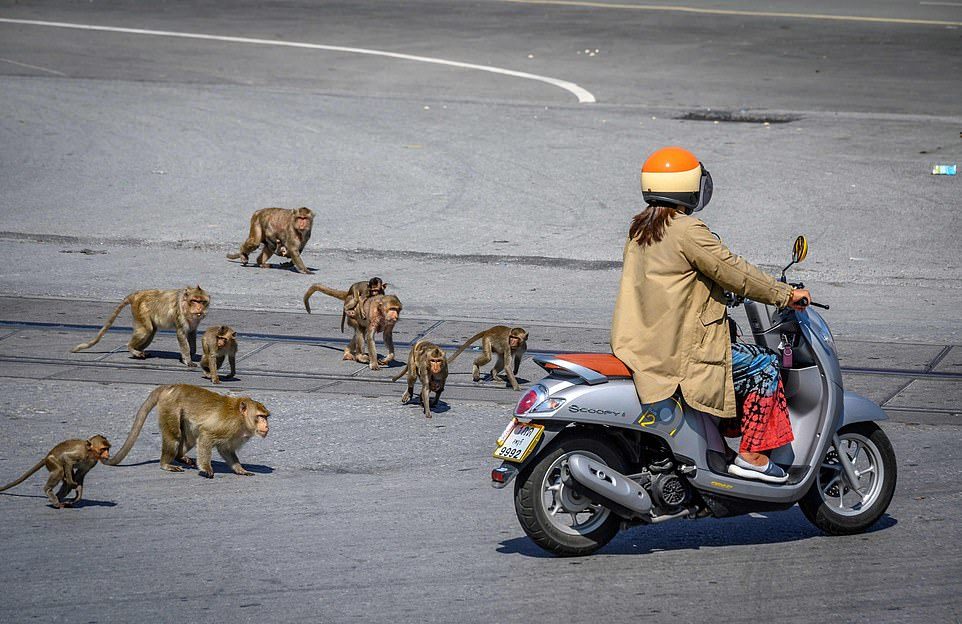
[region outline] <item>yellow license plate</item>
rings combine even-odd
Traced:
[[[519,463],[524,462],[537,445],[545,427],[539,424],[519,422],[515,420],[505,431],[498,443],[498,448],[493,452],[493,457],[504,460]]]

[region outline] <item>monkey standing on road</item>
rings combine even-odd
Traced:
[[[233,378],[236,372],[235,361],[237,349],[236,332],[228,326],[224,325],[207,328],[202,338],[203,355],[201,361],[201,366],[205,371],[203,376],[212,380],[214,384],[220,383],[218,374],[218,370],[226,357],[229,361],[230,371],[229,377]]]
[[[412,348],[405,366],[391,381],[396,381],[406,373],[408,386],[407,390],[402,397],[402,403],[407,403],[412,398],[416,379],[420,379],[421,385],[421,396],[425,417],[432,418],[430,408],[437,404],[443,391],[448,373],[448,364],[443,350],[436,345],[425,340],[419,340]],[[431,391],[435,391],[435,398],[430,402],[429,397]]]
[[[343,304],[343,308],[341,320],[341,330],[343,334],[346,317],[357,318],[357,309],[362,300],[372,296],[383,295],[387,285],[378,277],[374,277],[366,281],[358,281],[351,285],[348,290],[344,291],[329,288],[321,284],[314,284],[308,289],[303,298],[305,309],[311,314],[309,299],[316,292],[320,292],[341,300]]]
[[[192,359],[196,352],[196,333],[199,323],[206,315],[210,302],[210,296],[198,285],[193,288],[166,290],[145,290],[137,291],[127,296],[116,309],[93,340],[76,346],[70,351],[75,352],[89,348],[97,344],[116,319],[124,307],[129,304],[133,318],[133,334],[127,346],[132,358],[143,359],[147,357],[143,350],[149,345],[158,329],[175,329],[181,352],[181,362],[190,367],[196,366]]]
[[[481,338],[483,353],[474,360],[473,367],[473,380],[477,383],[480,379],[480,367],[485,365],[492,360],[492,351],[497,354],[498,358],[491,372],[492,378],[496,378],[499,371],[504,370],[514,391],[521,390],[515,377],[519,369],[521,360],[526,351],[527,331],[519,327],[512,328],[500,325],[492,327],[469,338],[449,359],[449,364],[453,362],[466,348]]]
[[[0,488],[1,492],[16,486],[43,467],[47,468],[50,474],[43,490],[53,506],[59,509],[79,502],[82,498],[85,475],[100,461],[105,463],[109,458],[110,443],[103,435],[96,435],[86,440],[73,439],[62,442],[51,449],[46,456],[20,477],[14,481]],[[72,490],[76,490],[75,497],[67,501],[62,498]],[[62,483],[60,490],[55,495],[53,489],[58,483]]]
[[[345,350],[343,360],[355,360],[362,363],[369,363],[370,370],[378,370],[381,365],[386,365],[395,359],[393,336],[393,330],[403,306],[395,295],[379,295],[363,299],[356,309],[356,315],[348,318],[348,324],[355,329],[355,334]],[[379,362],[374,339],[374,335],[383,331],[383,339],[388,352],[385,358]],[[366,346],[367,354],[363,354]]]
[[[227,254],[227,258],[232,260],[241,259],[244,264],[248,264],[248,255],[263,244],[263,248],[257,259],[257,264],[263,268],[268,267],[267,260],[280,250],[282,256],[290,258],[291,262],[288,266],[292,265],[301,273],[311,273],[300,256],[311,235],[314,213],[307,207],[288,209],[272,207],[258,210],[251,216],[249,236],[241,246],[239,252]]]
[[[268,419],[270,414],[264,405],[247,397],[235,397],[225,396],[197,386],[182,384],[160,386],[152,391],[139,410],[126,440],[121,448],[107,463],[115,466],[126,457],[140,433],[149,413],[154,407],[158,407],[158,419],[162,440],[160,468],[173,472],[183,472],[182,468],[173,464],[174,460],[186,466],[198,466],[203,477],[214,478],[211,463],[212,451],[215,447],[234,473],[247,476],[255,474],[244,469],[235,452],[254,435],[266,437],[269,431]],[[198,450],[196,463],[185,454],[196,445]]]

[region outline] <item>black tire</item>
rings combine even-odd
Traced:
[[[850,425],[838,431],[838,435],[843,446],[853,441],[863,445],[856,453],[856,461],[862,456],[864,449],[866,457],[870,457],[874,467],[875,477],[867,484],[863,484],[872,498],[867,505],[858,504],[844,509],[838,504],[849,490],[842,481],[832,489],[832,479],[842,475],[836,470],[823,467],[808,493],[799,503],[802,512],[810,522],[829,535],[849,535],[863,532],[877,521],[887,509],[895,490],[897,478],[896,456],[888,438],[882,429],[871,421]],[[837,450],[831,445],[822,464],[837,463]]]
[[[624,471],[625,463],[621,452],[615,443],[601,436],[582,433],[561,438],[553,442],[548,451],[520,475],[515,485],[515,505],[516,513],[524,531],[536,544],[548,551],[561,556],[579,556],[591,554],[605,545],[616,535],[620,527],[621,519],[609,510],[601,508],[591,521],[585,523],[584,530],[575,525],[564,531],[550,517],[545,505],[545,480],[551,468],[553,474],[559,470],[565,456],[574,452],[580,452],[600,460],[619,472]],[[575,496],[575,500],[587,500]],[[566,496],[574,496],[570,491]]]

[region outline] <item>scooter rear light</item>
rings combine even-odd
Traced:
[[[519,415],[527,413],[535,406],[542,402],[547,396],[547,390],[539,384],[531,388],[522,396],[517,405],[515,413]]]

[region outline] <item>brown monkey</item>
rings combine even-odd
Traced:
[[[235,361],[237,349],[236,332],[228,326],[224,325],[207,328],[201,339],[203,354],[201,360],[201,366],[205,371],[203,376],[212,380],[215,385],[219,383],[218,370],[224,361],[225,357],[228,359],[230,368],[230,377],[235,377],[236,365]]]
[[[137,291],[127,296],[116,309],[93,340],[76,346],[70,351],[75,352],[89,348],[97,344],[119,315],[124,306],[130,305],[133,318],[133,334],[127,346],[132,358],[143,359],[147,357],[143,350],[149,345],[158,329],[175,329],[181,352],[181,362],[190,367],[197,366],[192,360],[196,352],[196,333],[199,323],[206,315],[210,302],[210,297],[198,284],[196,287],[170,290],[147,290]]]
[[[160,468],[173,472],[183,472],[182,468],[173,464],[175,460],[183,465],[199,467],[201,476],[213,478],[211,462],[212,449],[216,448],[235,474],[253,476],[240,463],[235,452],[254,434],[265,438],[269,431],[268,419],[270,414],[264,405],[249,398],[224,396],[201,387],[184,384],[160,386],[152,391],[137,413],[129,434],[122,447],[107,463],[114,466],[124,459],[134,444],[150,411],[157,405],[159,426],[162,438]],[[185,454],[196,445],[198,450],[196,463]]]
[[[483,353],[474,360],[473,367],[473,380],[477,383],[480,379],[480,368],[492,360],[492,351],[497,354],[498,358],[491,372],[492,378],[497,377],[500,370],[505,371],[512,387],[516,391],[520,389],[515,377],[518,372],[522,358],[526,352],[528,332],[522,328],[518,327],[512,328],[500,325],[492,327],[469,338],[450,358],[449,363],[453,362],[466,348],[481,338]]]
[[[306,292],[303,299],[306,310],[311,313],[309,299],[316,292],[320,292],[341,300],[343,304],[341,323],[341,329],[343,333],[346,317],[356,318],[357,311],[356,309],[362,300],[371,296],[383,295],[387,285],[378,277],[374,277],[366,281],[358,281],[351,285],[347,291],[343,291],[329,288],[321,284],[314,284]]]
[[[395,295],[379,295],[363,299],[356,309],[357,315],[348,318],[348,324],[355,329],[355,333],[345,350],[343,360],[355,360],[362,363],[369,363],[370,370],[378,370],[381,365],[385,365],[395,359],[393,337],[393,330],[403,306]],[[375,333],[383,332],[384,342],[388,352],[384,360],[378,361],[374,338]],[[363,354],[366,345],[367,355]]]
[[[402,403],[407,403],[412,398],[416,379],[420,379],[421,385],[421,396],[425,417],[432,418],[430,408],[437,404],[443,391],[448,373],[448,364],[443,350],[436,345],[425,340],[419,340],[412,348],[405,366],[391,381],[396,381],[407,372],[408,389],[401,398]],[[429,401],[430,391],[435,391],[434,401]]]
[[[51,449],[46,456],[20,477],[14,481],[0,488],[0,492],[9,489],[19,484],[43,467],[47,468],[50,474],[43,490],[53,506],[59,509],[81,501],[85,476],[99,461],[106,463],[109,458],[110,443],[103,435],[96,435],[86,440],[73,439],[62,442]],[[76,490],[75,496],[69,500],[63,500],[64,496],[72,490]],[[58,483],[62,483],[60,490],[55,495],[53,489]]]
[[[276,208],[272,207],[258,210],[251,216],[249,236],[241,246],[239,252],[227,254],[227,258],[232,260],[241,259],[246,266],[249,255],[259,246],[264,245],[256,263],[261,267],[268,267],[267,260],[281,248],[285,252],[279,255],[290,258],[291,262],[288,266],[293,265],[300,273],[310,273],[300,256],[311,235],[314,213],[309,208],[303,207],[292,209]]]

